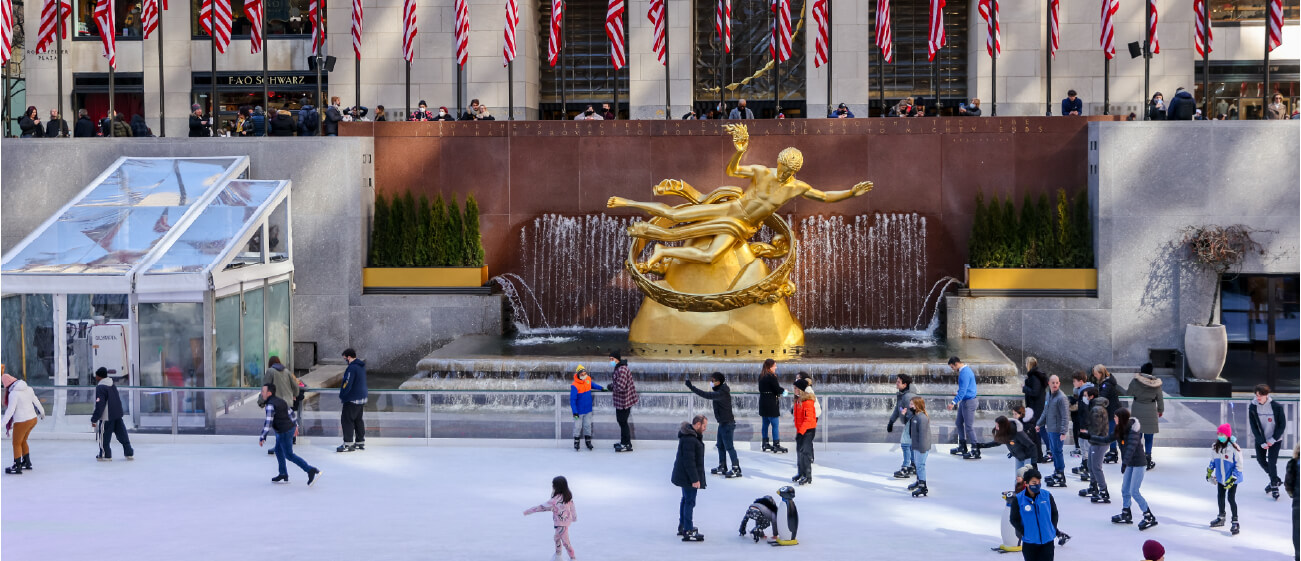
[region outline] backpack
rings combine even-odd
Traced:
[[[309,110],[300,110],[300,125],[305,131],[313,135],[318,131],[320,117],[318,112],[314,107]]]

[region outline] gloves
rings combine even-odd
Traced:
[[[1232,488],[1237,482],[1237,476],[1230,476],[1227,480],[1224,486],[1226,490]]]
[[[580,416],[578,415],[574,415],[573,418],[575,421],[579,420]]]
[[[685,380],[685,385],[688,387],[693,387],[693,385],[690,379],[686,379],[688,380]]]
[[[1213,482],[1213,469],[1209,466],[1206,471],[1206,481],[1209,482]]]
[[[893,428],[894,424],[893,422],[889,422],[887,425],[887,432],[893,432]]]

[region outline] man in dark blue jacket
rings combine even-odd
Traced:
[[[356,450],[364,450],[365,428],[363,413],[368,394],[364,361],[358,359],[355,349],[349,348],[342,352],[348,364],[344,374],[339,396],[342,403],[341,423],[344,442],[335,452],[350,452]]]
[[[1057,537],[1058,511],[1055,501],[1048,490],[1041,488],[1042,476],[1038,470],[1030,469],[1022,476],[1026,486],[1024,490],[1016,494],[1015,499],[1010,509],[1010,521],[1022,543],[1023,558],[1027,561],[1052,561],[1054,557],[1054,541]]]
[[[1181,87],[1177,89],[1175,94],[1167,106],[1167,120],[1193,120],[1196,113],[1196,102],[1191,93]]]
[[[733,412],[733,403],[729,388],[725,381],[725,376],[720,372],[714,372],[711,376],[713,391],[705,391],[694,387],[689,377],[684,384],[693,392],[701,397],[712,401],[713,410],[718,424],[716,446],[718,450],[719,466],[711,470],[712,474],[725,476],[729,478],[741,477],[742,474],[737,453],[734,446],[734,433],[736,424]],[[729,471],[727,465],[727,459],[729,455],[734,469]]]
[[[124,415],[119,393],[108,373],[107,368],[101,367],[95,373],[97,383],[95,391],[95,406],[91,419],[91,426],[96,429],[97,440],[100,446],[100,452],[97,456],[98,461],[111,461],[110,437],[115,436],[122,447],[125,457],[129,460],[134,460],[134,454],[123,419]]]
[[[1077,92],[1073,89],[1068,91],[1067,98],[1062,100],[1062,116],[1076,116],[1083,115],[1083,108],[1082,101],[1077,96]]]
[[[678,535],[682,536],[682,541],[702,541],[703,537],[693,525],[693,513],[698,490],[705,488],[707,484],[704,478],[704,448],[702,436],[707,427],[707,418],[703,415],[696,415],[690,423],[683,422],[679,430],[677,452],[671,476],[671,482],[682,489]]]

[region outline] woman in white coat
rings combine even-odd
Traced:
[[[4,424],[7,437],[12,431],[12,442],[14,465],[4,470],[6,474],[21,474],[24,469],[32,469],[27,441],[29,435],[39,420],[44,418],[45,412],[34,392],[25,382],[7,374],[3,374],[0,379],[7,391],[8,406],[3,413],[3,418],[0,422]]]

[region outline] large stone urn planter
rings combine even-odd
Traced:
[[[1217,379],[1223,368],[1227,354],[1227,334],[1224,325],[1215,325],[1207,326],[1187,324],[1185,334],[1185,351],[1188,367],[1194,377],[1201,380],[1212,380]]]

